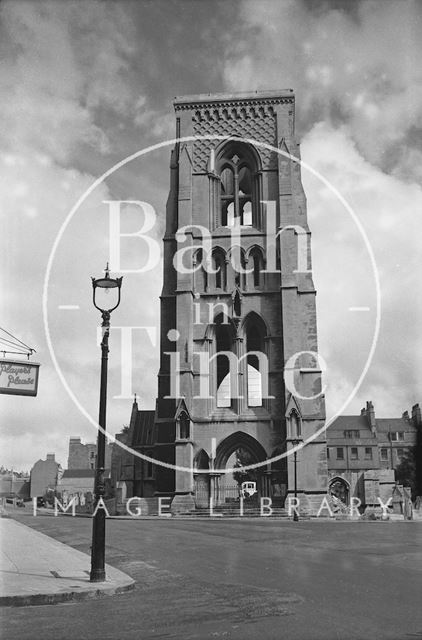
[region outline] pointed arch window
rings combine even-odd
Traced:
[[[290,430],[291,438],[295,438],[300,439],[302,438],[302,432],[301,421],[299,416],[295,410],[293,410],[290,415]]]
[[[260,162],[258,154],[252,146],[236,140],[226,144],[218,154],[215,171],[211,175],[211,183],[216,185],[216,189],[211,198],[214,207],[218,208],[218,213],[215,209],[214,218],[216,226],[231,227],[238,225],[248,227],[260,228],[260,206],[261,180],[259,168]]]
[[[212,258],[212,268],[215,273],[213,275],[213,288],[225,290],[226,288],[226,263],[224,254],[221,250],[213,251]]]
[[[262,253],[260,249],[254,247],[250,254],[250,260],[252,261],[251,284],[256,289],[260,289],[264,284],[264,261]]]
[[[258,317],[249,320],[246,325],[247,368],[247,398],[249,407],[258,407],[263,406],[263,398],[267,397],[268,377],[268,370],[267,357],[265,351],[265,328],[263,322]]]
[[[188,415],[184,411],[180,414],[179,419],[179,431],[180,439],[189,439],[190,437],[190,421]]]
[[[224,322],[224,318],[221,314],[215,321],[215,327],[216,373],[216,403],[219,408],[232,407],[232,400],[235,393],[233,382],[233,364],[228,353],[234,353],[234,348],[233,331],[231,325]]]
[[[231,159],[230,165],[226,165],[223,169],[220,176],[221,184],[221,225],[231,227],[238,223],[242,226],[253,226],[253,214],[252,199],[253,195],[252,174],[250,167],[246,164],[240,164],[240,158],[235,154]]]

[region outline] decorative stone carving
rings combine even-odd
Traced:
[[[234,101],[217,104],[204,104],[198,105],[192,116],[193,124],[193,134],[198,136],[211,135],[231,136],[250,139],[277,147],[276,119],[273,105],[268,102],[253,102],[247,103]],[[210,150],[218,144],[218,140],[198,140],[193,143],[194,165],[194,172],[206,172],[210,155]],[[276,153],[264,147],[257,146],[257,150],[260,155],[264,170],[277,169]],[[194,109],[196,105],[189,105],[189,108]]]

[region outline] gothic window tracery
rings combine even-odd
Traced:
[[[216,171],[213,175],[217,185],[217,191],[212,200],[217,209],[215,219],[216,227],[231,227],[238,226],[260,228],[260,194],[260,178],[258,170],[258,161],[256,155],[251,146],[237,141],[231,141],[219,152],[216,164]]]

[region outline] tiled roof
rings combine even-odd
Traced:
[[[377,430],[381,432],[398,431],[416,431],[414,425],[409,421],[402,418],[382,418],[377,420],[376,418]]]
[[[365,429],[370,431],[370,429],[367,417],[364,415],[352,416],[338,416],[335,420],[328,428],[329,432],[336,431],[341,431],[349,429],[358,429],[360,430]]]

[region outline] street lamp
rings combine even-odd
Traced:
[[[295,503],[295,507],[293,515],[293,521],[298,521],[299,519],[299,515],[298,515],[296,506],[297,504],[297,449],[295,449],[294,452],[294,491]],[[292,439],[291,443],[293,447],[297,447],[302,441],[301,439]]]
[[[104,277],[96,279],[92,277],[93,295],[93,304],[102,313],[101,372],[99,414],[99,426],[97,442],[97,452],[94,491],[95,495],[91,555],[91,564],[90,581],[95,582],[105,581],[105,510],[97,507],[99,500],[103,501],[105,493],[105,484],[104,473],[105,469],[106,423],[107,383],[108,355],[109,350],[108,345],[110,326],[110,313],[119,306],[122,281],[122,277],[114,279],[110,277],[109,267],[107,262]],[[100,293],[112,294],[109,300]]]

